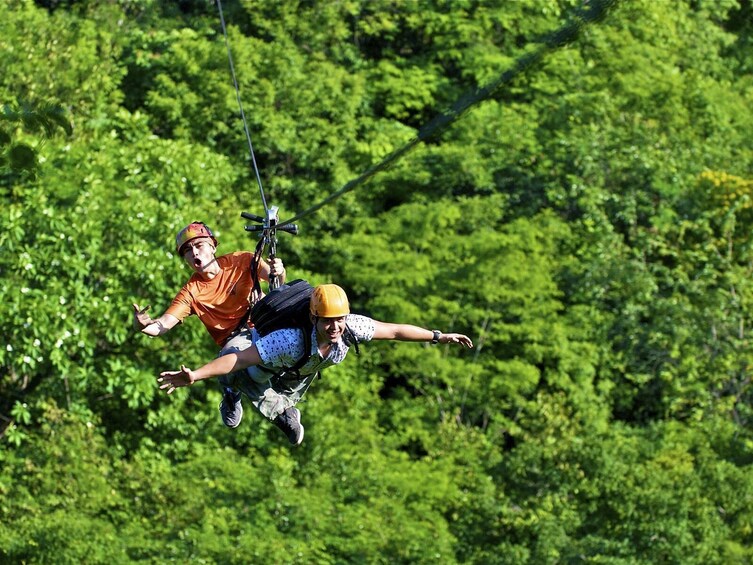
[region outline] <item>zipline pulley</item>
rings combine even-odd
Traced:
[[[296,235],[298,234],[298,228],[297,224],[287,224],[278,226],[279,221],[278,206],[267,207],[265,218],[260,216],[246,212],[241,213],[242,217],[261,224],[262,225],[247,225],[243,228],[249,232],[261,232],[260,241],[257,247],[256,255],[260,256],[263,252],[264,247],[268,245],[270,250],[269,255],[270,260],[274,260],[276,256],[276,249],[277,241],[276,232],[279,230]],[[270,276],[269,285],[270,290],[280,287],[280,283],[277,276]]]

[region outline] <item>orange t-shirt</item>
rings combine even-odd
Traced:
[[[250,270],[253,252],[237,252],[221,256],[216,259],[221,271],[211,280],[204,280],[198,273],[194,273],[178,293],[165,312],[182,321],[189,315],[197,315],[217,344],[222,345],[225,340],[239,324],[249,308],[253,283]]]

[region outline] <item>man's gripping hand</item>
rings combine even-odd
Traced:
[[[281,259],[277,257],[268,261],[270,269],[270,277],[283,277],[285,272],[285,268]]]

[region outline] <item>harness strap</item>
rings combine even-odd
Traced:
[[[252,306],[261,295],[261,287],[258,274],[259,261],[263,252],[263,238],[257,244],[256,248],[252,257],[250,267],[250,272],[252,280],[252,287],[250,295],[250,303],[244,315],[236,326],[234,330],[229,334],[224,343],[236,336],[246,327],[250,316]]]
[[[258,271],[264,247],[264,240],[262,237],[257,244],[253,255],[251,261],[250,267],[252,283],[251,298],[251,306],[260,296],[262,291],[259,278]]]
[[[345,332],[344,331],[343,341],[349,346],[353,345],[356,355],[360,355],[360,350],[359,345],[360,341],[350,327],[346,323]]]

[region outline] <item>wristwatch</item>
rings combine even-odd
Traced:
[[[432,341],[431,339],[431,344],[438,344],[441,333],[439,330],[432,330],[433,336]]]

